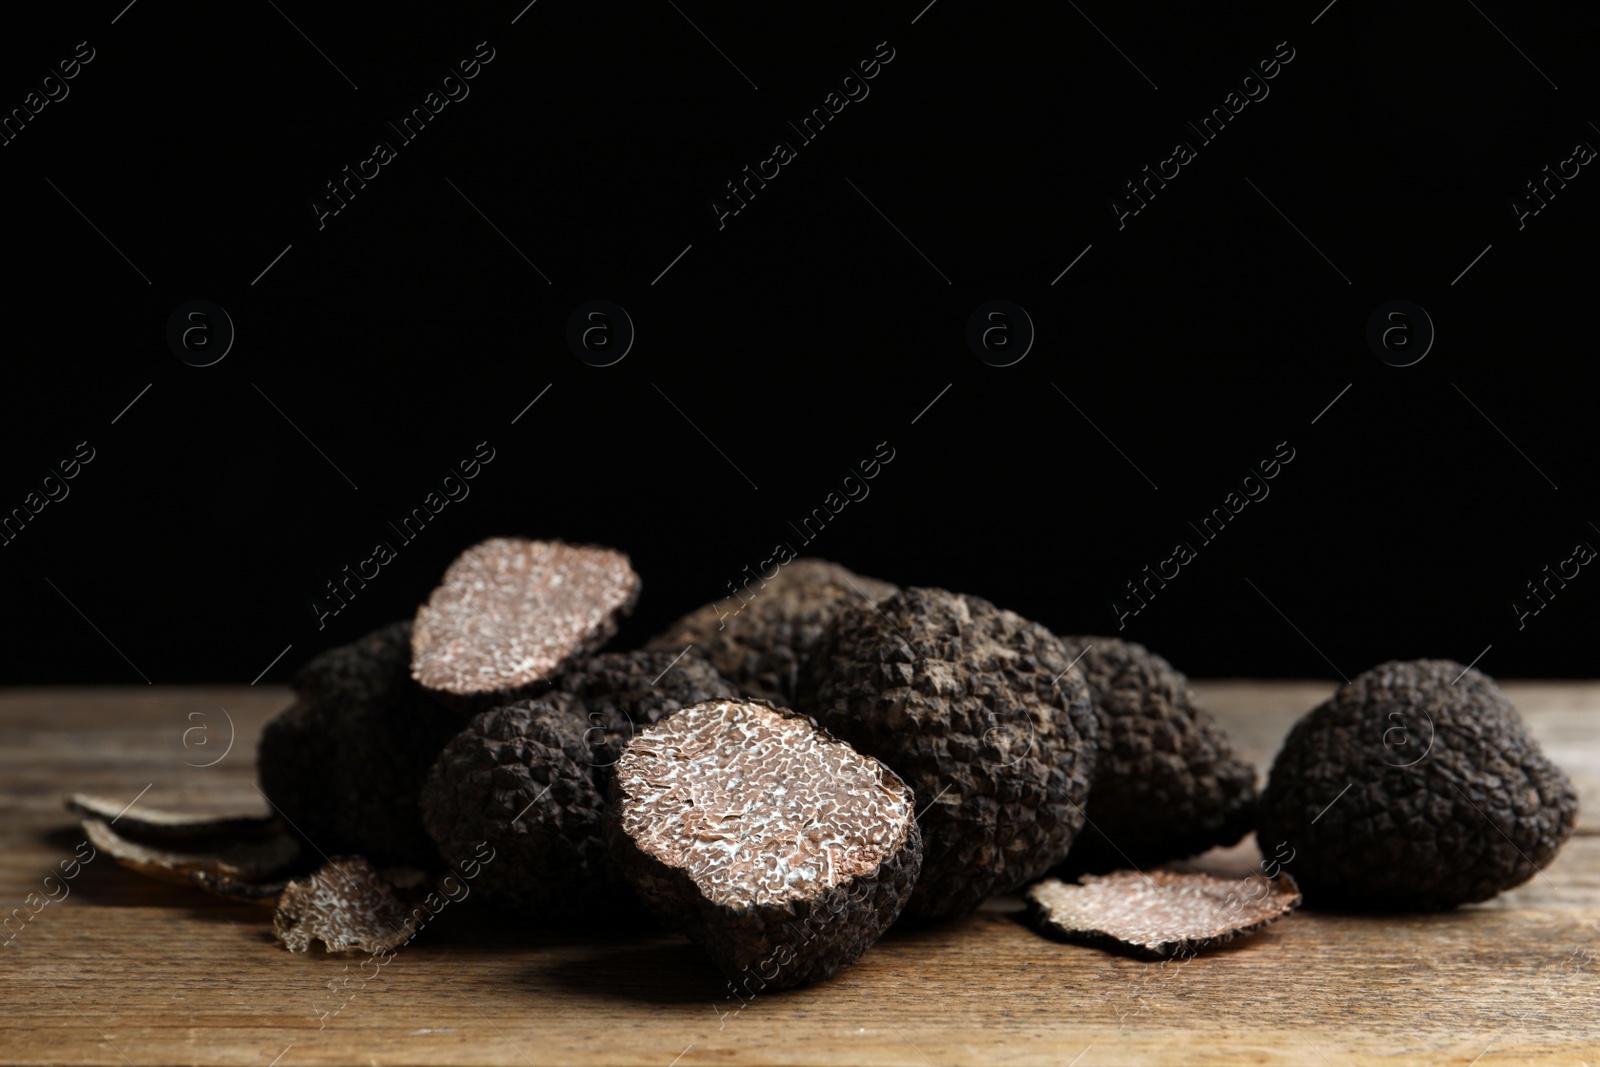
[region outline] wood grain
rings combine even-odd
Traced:
[[[1549,754],[1579,783],[1585,805],[1578,834],[1548,871],[1491,903],[1441,915],[1371,918],[1302,911],[1257,936],[1180,965],[1140,962],[1044,940],[1016,921],[1017,900],[1001,900],[951,928],[892,933],[856,966],[818,987],[735,1000],[689,944],[672,935],[628,936],[601,929],[526,930],[468,902],[450,907],[385,967],[323,956],[293,956],[272,941],[266,909],[223,903],[193,890],[146,881],[100,856],[69,883],[70,896],[39,911],[0,952],[0,1062],[83,1064],[507,1063],[728,1064],[1328,1064],[1576,1064],[1600,1062],[1600,684],[1507,684]],[[254,737],[286,698],[281,689],[139,689],[0,692],[1,912],[23,905],[82,837],[60,796],[81,789],[151,806],[253,812],[266,809],[253,784]],[[1202,695],[1263,773],[1290,722],[1332,691],[1330,684],[1239,682],[1201,684]],[[1251,844],[1204,858],[1207,870],[1244,872],[1258,857]]]

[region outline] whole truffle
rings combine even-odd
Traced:
[[[823,979],[859,958],[897,917],[918,875],[921,845],[911,790],[890,769],[823,732],[807,717],[757,700],[717,700],[693,706],[642,732],[627,749],[616,769],[607,826],[614,858],[642,899],[669,925],[682,929],[703,945],[727,977],[749,994]]]
[[[954,917],[973,911],[988,895],[1015,890],[1062,861],[1081,828],[1095,757],[1096,723],[1085,684],[1061,641],[1042,627],[979,598],[935,589],[911,588],[877,605],[858,603],[843,608],[803,672],[799,698],[824,727],[892,767],[915,790],[925,842],[923,873],[905,914],[920,919]]]
[[[1309,904],[1354,909],[1408,910],[1437,909],[1486,900],[1529,879],[1551,861],[1575,826],[1576,792],[1561,770],[1545,758],[1517,712],[1489,677],[1449,660],[1388,662],[1358,676],[1295,724],[1277,757],[1261,799],[1258,839],[1294,849],[1284,866],[1298,881]]]
[[[1087,681],[1096,718],[1098,758],[1087,806],[1087,822],[1063,865],[1066,872],[1102,872],[1131,866],[1142,869],[1237,842],[1253,827],[1256,797],[1255,768],[1235,756],[1231,743],[1210,712],[1200,707],[1186,677],[1144,646],[1104,636],[1063,637],[1063,641]]]
[[[841,607],[863,601],[880,602],[898,591],[892,584],[857,575],[837,564],[814,558],[799,558],[781,566],[772,579],[754,575],[736,595],[704,606],[686,615],[648,642],[646,648],[677,652],[692,644],[694,654],[704,657],[747,694],[788,707],[794,706],[799,668]]]
[[[540,914],[558,907],[609,907],[621,891],[603,860],[601,813],[604,790],[615,764],[636,732],[688,706],[709,699],[738,696],[737,690],[703,660],[661,652],[604,653],[575,661],[557,680],[555,688],[534,699],[481,714],[445,749],[431,770],[422,803],[426,826],[446,861],[465,864],[484,842],[498,854],[476,879],[485,899],[512,910]]]
[[[444,748],[430,771],[422,795],[423,822],[443,857],[454,866],[484,855],[484,844],[493,852],[477,871],[473,884],[486,901],[511,909],[555,919],[571,908],[585,910],[607,894],[605,850],[599,831],[604,800],[596,786],[584,721],[570,706],[570,698],[554,693],[545,699],[526,700],[480,713]]]
[[[419,800],[423,780],[438,753],[463,724],[460,716],[433,700],[410,676],[410,622],[397,622],[314,658],[295,677],[295,702],[265,725],[258,747],[257,764],[261,790],[279,812],[322,854],[356,852],[378,863],[432,864],[438,860],[420,819]]]
[[[711,664],[690,654],[644,650],[621,653],[604,653],[575,661],[555,682],[556,690],[573,698],[566,706],[585,721],[590,764],[601,771],[615,764],[626,744],[638,731],[661,720],[684,707],[712,699],[738,696],[740,691]],[[605,777],[596,780],[603,789]]]

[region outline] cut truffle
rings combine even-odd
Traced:
[[[1063,644],[1043,627],[981,599],[936,589],[912,588],[876,605],[860,603],[844,607],[809,661],[802,678],[800,700],[828,730],[890,766],[915,789],[926,846],[922,876],[905,914],[918,919],[952,918],[973,911],[988,895],[1015,890],[1062,861],[1082,826],[1095,755],[1096,722],[1083,679]]]
[[[426,866],[438,860],[422,825],[418,802],[423,779],[441,749],[463,725],[462,717],[434,700],[411,679],[410,623],[395,623],[316,657],[297,674],[295,703],[266,724],[259,744],[257,762],[261,790],[278,812],[322,854],[359,853],[378,863],[410,863]]]
[[[806,717],[761,701],[719,700],[693,706],[638,734],[617,766],[608,826],[614,857],[640,896],[662,920],[702,943],[721,970],[751,993],[820,980],[858,959],[897,917],[919,872],[922,848],[911,791],[890,769],[825,733]]]
[[[1186,677],[1145,647],[1102,635],[1061,638],[1086,679],[1097,720],[1097,763],[1088,799],[1086,824],[1061,869],[1063,873],[1103,872],[1126,867],[1145,868],[1236,843],[1253,827],[1256,797],[1255,768],[1235,756],[1230,741],[1210,712],[1200,707]]]
[[[219,895],[237,896],[241,893],[220,887],[244,884],[260,886],[262,894],[275,893],[302,857],[301,843],[276,819],[257,819],[254,826],[246,826],[242,819],[217,820],[208,818],[190,824],[194,832],[186,837],[177,832],[185,816],[167,816],[154,836],[140,835],[140,823],[126,828],[98,818],[85,818],[82,823],[87,840],[95,850],[111,856],[122,866],[160,881],[195,885]],[[210,832],[219,825],[233,827],[222,833]]]
[[[684,616],[646,644],[649,649],[678,652],[690,646],[748,695],[793,708],[800,667],[841,607],[863,601],[878,603],[897,593],[897,586],[858,575],[837,564],[814,558],[800,558],[783,565],[771,579],[757,574],[744,584],[743,593],[709,604]]]
[[[1369,910],[1432,910],[1486,900],[1531,878],[1550,863],[1574,828],[1578,798],[1566,775],[1543,755],[1518,713],[1489,677],[1449,660],[1388,662],[1356,677],[1294,725],[1277,757],[1261,799],[1258,840],[1293,849],[1286,863],[1312,905]]]
[[[484,899],[501,907],[539,915],[592,906],[607,882],[600,825],[604,799],[596,784],[585,724],[571,696],[554,693],[480,713],[443,749],[428,776],[422,795],[424,823],[442,855],[454,866],[465,862],[486,844],[492,850],[493,862],[485,862],[474,883]]]
[[[1031,887],[1027,895],[1032,918],[1041,931],[1071,942],[1099,947],[1148,959],[1187,957],[1254,931],[1287,914],[1302,900],[1293,880],[1283,873],[1271,878],[1224,879],[1205,874],[1155,870],[1148,874],[1122,870],[1106,876],[1084,876],[1078,886],[1050,878]]]
[[[479,543],[455,558],[427,603],[416,612],[411,673],[421,685],[471,709],[542,690],[572,658],[595,650],[615,633],[620,617],[630,612],[639,594],[640,580],[624,554],[606,548],[498,537]]]
[[[556,690],[575,699],[564,706],[583,718],[589,753],[586,761],[601,774],[596,785],[604,788],[605,770],[616,763],[627,743],[638,731],[687,706],[713,699],[740,696],[740,691],[711,664],[694,656],[662,651],[637,651],[622,653],[603,653],[575,661],[556,681]]]

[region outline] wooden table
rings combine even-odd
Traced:
[[[1181,965],[1142,963],[1043,939],[1015,921],[1016,900],[1002,900],[949,929],[890,934],[858,964],[820,987],[760,995],[742,1008],[688,943],[667,934],[632,940],[597,928],[533,933],[465,904],[446,911],[374,978],[346,959],[290,955],[272,939],[267,911],[143,879],[103,855],[82,869],[65,899],[40,910],[0,952],[0,1062],[172,1064],[436,1063],[815,1064],[1378,1064],[1600,1064],[1600,683],[1506,685],[1550,755],[1580,784],[1584,806],[1578,833],[1551,867],[1523,888],[1457,913],[1377,919],[1299,912],[1257,936]],[[0,693],[1,913],[19,906],[83,837],[60,797],[87,790],[157,807],[264,812],[253,778],[254,741],[264,720],[287,701],[283,690],[235,688],[12,691]],[[1197,686],[1263,773],[1290,723],[1332,690],[1327,683],[1216,682]],[[1208,867],[1243,873],[1258,857],[1251,844],[1207,857]],[[212,767],[193,767],[222,755],[229,730],[224,708],[237,732],[231,750]]]

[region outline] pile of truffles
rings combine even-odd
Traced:
[[[995,896],[1025,891],[1029,917],[1048,936],[1147,958],[1186,956],[1264,927],[1301,903],[1345,909],[1425,910],[1485,900],[1530,878],[1551,860],[1574,828],[1577,795],[1488,677],[1443,660],[1383,664],[1347,684],[1293,728],[1259,796],[1255,775],[1176,668],[1141,646],[1102,636],[1063,636],[975,596],[878,582],[822,560],[790,560],[747,601],[713,603],[689,613],[636,651],[601,651],[639,598],[640,580],[624,554],[598,547],[497,537],[463,552],[416,615],[316,657],[297,674],[294,703],[266,726],[259,748],[259,780],[273,817],[198,823],[188,838],[175,821],[150,817],[106,825],[106,800],[75,797],[97,844],[139,870],[278,905],[275,929],[290,948],[382,951],[414,936],[429,912],[408,907],[440,872],[472,886],[478,899],[535,924],[592,913],[612,924],[650,917],[695,939],[728,979],[774,988],[821,980],[859,959],[898,920],[924,925],[961,919]],[[1255,879],[1226,879],[1168,866],[1254,832],[1275,857]]]

